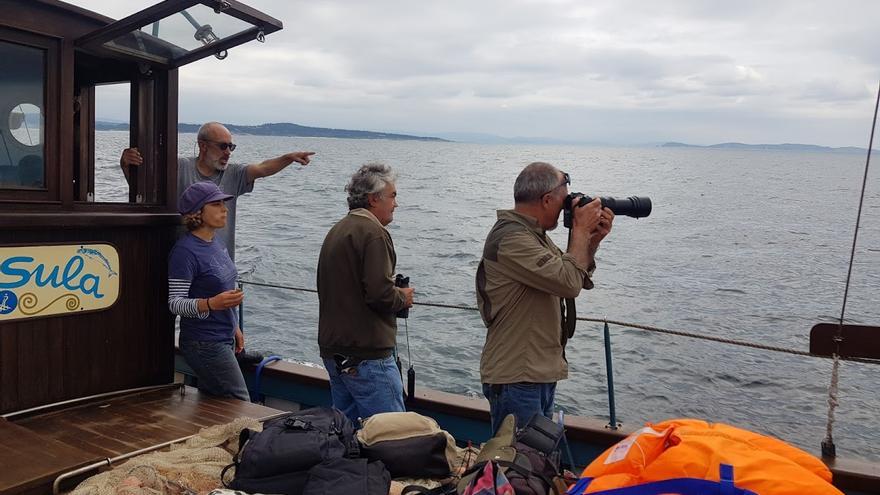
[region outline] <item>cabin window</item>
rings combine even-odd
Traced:
[[[167,203],[165,196],[167,178],[166,157],[168,145],[163,127],[166,109],[163,98],[167,80],[167,72],[156,70],[143,74],[136,63],[98,57],[79,52],[76,56],[74,97],[77,102],[74,118],[75,136],[74,151],[76,175],[74,201],[82,208],[119,212],[121,205],[150,205],[161,206]],[[120,159],[124,149],[137,147],[143,158],[142,165],[121,168]]]
[[[107,42],[104,46],[109,49],[121,53],[132,55],[159,62],[177,59],[194,50],[244,32],[253,27],[251,23],[223,13],[205,5],[196,4],[179,12],[171,12],[166,17],[122,35]]]
[[[45,189],[46,185],[44,136],[45,136],[44,89],[46,57],[45,50],[4,41],[0,41],[0,131],[0,189]]]

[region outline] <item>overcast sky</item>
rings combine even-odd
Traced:
[[[314,126],[434,135],[449,132],[486,133],[509,137],[539,137],[588,142],[634,144],[674,141],[701,144],[724,142],[771,143],[793,142],[835,146],[866,146],[880,73],[880,1],[752,1],[619,0],[597,1],[350,1],[249,0],[244,2],[284,22],[284,29],[267,37],[266,44],[252,42],[229,51],[227,60],[206,59],[180,69],[180,121],[196,123],[211,120],[242,124],[290,122]],[[75,4],[118,19],[152,3],[114,0],[73,0]]]

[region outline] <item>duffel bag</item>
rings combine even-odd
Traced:
[[[434,419],[412,412],[390,412],[376,414],[365,420],[362,427],[357,433],[362,456],[372,460],[379,460],[384,463],[393,478],[442,478],[450,476],[454,470],[457,457],[457,449],[454,438],[447,432],[441,429]]]

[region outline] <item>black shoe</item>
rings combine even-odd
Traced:
[[[240,366],[244,366],[254,364],[259,364],[263,359],[263,355],[257,352],[250,352],[244,349],[243,351],[235,355],[238,362]]]

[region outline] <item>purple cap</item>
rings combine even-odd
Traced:
[[[234,198],[234,196],[223,193],[214,182],[206,181],[193,183],[184,191],[179,200],[178,205],[178,211],[183,215],[190,214],[199,211],[205,204],[221,200],[226,201]]]

